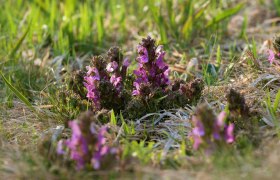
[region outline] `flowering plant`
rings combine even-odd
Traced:
[[[123,56],[119,48],[114,47],[109,50],[106,57],[99,56],[95,56],[92,62],[92,66],[87,66],[87,72],[84,78],[84,86],[86,87],[87,93],[86,97],[92,102],[94,112],[103,109],[114,109],[115,112],[124,111],[124,115],[128,115],[131,118],[139,117],[145,113],[156,111],[160,109],[165,109],[184,106],[193,102],[199,97],[202,90],[202,81],[198,79],[189,83],[182,80],[175,80],[173,83],[169,78],[169,67],[164,61],[165,52],[162,46],[155,44],[155,40],[148,36],[147,38],[143,38],[141,43],[137,46],[137,56],[136,60],[138,64],[137,69],[133,71],[134,78],[126,72],[130,62],[126,59],[123,60]]]
[[[276,61],[276,59],[280,59],[280,51],[279,53],[275,52],[272,50],[268,50],[269,56],[268,55],[268,59],[270,63],[271,64],[275,63],[278,64],[280,63]]]
[[[126,92],[124,85],[126,78],[127,69],[130,63],[128,59],[123,60],[123,56],[119,48],[114,47],[109,50],[107,54],[107,58],[108,62],[101,56],[94,57],[92,62],[93,66],[87,66],[87,72],[84,78],[84,85],[87,89],[87,93],[86,97],[93,102],[93,109],[96,111],[102,109],[102,108],[119,110],[124,108],[126,102],[125,100],[130,97]]]
[[[273,43],[273,50],[269,49],[268,51],[269,57],[268,55],[268,59],[271,65],[272,64],[274,63],[278,65],[280,64],[277,60],[276,62],[276,58],[278,61],[280,58],[280,37],[278,36],[274,38]]]
[[[136,80],[133,83],[134,86],[133,95],[143,95],[143,92],[141,90],[145,89],[145,86],[149,86],[152,90],[157,89],[163,89],[169,85],[170,81],[168,76],[169,72],[168,67],[164,62],[163,60],[165,53],[162,46],[156,46],[155,44],[155,40],[154,40],[148,36],[145,40],[144,38],[137,49],[138,53],[137,62],[138,60],[138,69],[133,71],[136,76]]]
[[[103,126],[98,129],[96,125],[92,122],[90,122],[88,118],[80,118],[80,119],[69,121],[69,126],[72,130],[71,138],[64,140],[59,140],[57,147],[57,153],[60,155],[64,155],[69,154],[71,159],[75,161],[78,169],[84,168],[87,164],[91,164],[94,169],[99,169],[105,157],[116,155],[118,149],[108,146],[106,143],[106,139],[107,127]],[[86,117],[90,116],[87,113]]]
[[[196,151],[199,147],[203,147],[208,151],[206,152],[210,152],[220,144],[225,143],[230,143],[234,142],[234,124],[230,123],[226,123],[226,113],[227,112],[223,111],[217,116],[215,116],[215,115],[211,109],[206,105],[203,105],[197,108],[196,115],[192,116],[192,120],[194,127],[190,135],[194,142],[193,147]]]
[[[201,79],[196,79],[187,83],[182,80],[176,80],[172,82],[169,78],[169,67],[164,61],[165,53],[162,46],[156,46],[155,42],[152,38],[148,37],[142,40],[137,49],[138,56],[136,58],[138,65],[137,69],[133,71],[134,77],[130,76],[126,71],[130,63],[128,59],[124,59],[120,49],[116,47],[111,48],[108,52],[106,57],[98,56],[93,57],[91,66],[86,67],[87,71],[85,74],[83,83],[86,90],[86,97],[92,104],[92,111],[98,115],[101,112],[113,109],[117,114],[123,109],[123,115],[130,118],[134,119],[146,113],[153,112],[162,109],[166,109],[176,107],[181,107],[194,102],[199,98],[203,88]],[[70,159],[75,161],[78,169],[84,168],[87,164],[91,164],[94,169],[98,169],[102,166],[102,162],[107,156],[116,155],[116,149],[107,145],[105,136],[108,127],[97,128],[91,119],[95,115],[87,116],[69,122],[69,126],[72,130],[71,138],[59,141],[57,149],[58,154],[70,155]],[[96,122],[107,123],[95,118]],[[105,121],[109,119],[105,118]]]

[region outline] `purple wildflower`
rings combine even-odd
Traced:
[[[270,64],[272,64],[274,62],[275,58],[275,54],[272,50],[268,50],[269,54],[268,61],[269,59]]]
[[[134,82],[133,85],[135,88],[132,93],[132,95],[135,95],[133,96],[138,95],[140,94],[140,84],[138,82]]]
[[[227,143],[233,143],[234,141],[234,124],[229,124],[229,125],[225,127],[225,139]]]
[[[69,121],[69,126],[72,130],[72,135],[70,139],[65,140],[60,140],[57,145],[57,153],[60,155],[65,155],[66,153],[65,148],[69,148],[70,158],[76,162],[77,168],[79,170],[83,168],[87,164],[91,163],[94,169],[99,169],[101,165],[102,158],[109,154],[116,154],[116,149],[110,147],[106,144],[106,140],[105,135],[108,128],[105,126],[101,127],[98,132],[92,122],[88,128],[84,129],[86,124],[77,120]]]
[[[98,71],[97,68],[88,66],[86,67],[88,71],[86,76],[84,78],[85,82],[84,83],[85,88],[86,86],[87,92],[87,98],[93,101],[94,104],[96,109],[100,109],[100,95],[97,88],[96,87],[97,82],[100,81],[100,76]]]
[[[88,146],[86,138],[83,136],[79,125],[77,120],[75,120],[69,122],[69,126],[72,130],[72,134],[71,138],[66,141],[66,145],[70,150],[70,158],[76,161],[77,163],[77,169],[81,169],[84,167],[85,163],[85,159],[87,155],[88,151]]]
[[[138,68],[140,69],[136,70],[133,71],[136,76],[138,77],[135,81],[135,82],[140,83],[145,83],[149,82],[148,77],[148,75],[144,68]]]
[[[123,64],[124,67],[128,67],[131,63],[128,58],[125,58]]]
[[[157,47],[156,52],[156,64],[159,68],[160,69],[164,71],[168,69],[168,66],[164,63],[163,59],[165,54],[165,51],[163,51],[163,45],[162,47],[161,45]]]
[[[120,91],[121,89],[121,87],[122,83],[121,85],[122,77],[117,77],[116,75],[112,75],[110,79],[110,81],[117,90]]]
[[[198,120],[196,116],[193,116],[192,119],[193,123],[194,121],[195,126],[192,131],[191,136],[193,137],[194,141],[193,147],[195,150],[199,148],[199,145],[203,142],[202,140],[202,136],[206,135],[205,134],[204,128],[202,123],[199,119]]]
[[[219,127],[223,127],[225,123],[226,113],[227,112],[223,111],[217,116],[217,121],[216,122],[218,123],[216,123]]]
[[[149,83],[153,89],[157,89],[160,88],[164,89],[169,84],[169,80],[168,76],[169,74],[168,67],[163,61],[165,53],[163,50],[163,46],[160,46],[156,47],[155,45],[155,41],[149,37],[147,38],[142,40],[142,42],[138,47],[138,58],[137,56],[138,64],[138,69],[134,71],[135,76],[136,74],[136,79],[134,85],[135,89],[134,89],[132,94],[135,95],[140,95],[139,90],[140,85]]]
[[[84,86],[86,87],[87,91],[86,97],[92,102],[94,112],[103,108],[110,109],[112,108],[116,110],[123,109],[125,97],[123,97],[125,93],[122,93],[124,84],[126,80],[127,69],[130,64],[130,62],[127,57],[123,62],[123,56],[119,48],[114,47],[109,50],[107,54],[106,59],[101,56],[97,56],[93,57],[92,63],[93,67],[87,66],[87,72],[85,77],[84,75]],[[111,103],[110,101],[114,98],[116,98],[116,103]]]
[[[233,133],[234,129],[234,125],[232,124],[226,125],[225,119],[226,117],[226,112],[222,111],[217,117],[213,116],[213,118],[211,118],[211,114],[208,118],[206,114],[203,115],[193,116],[192,119],[194,126],[190,136],[192,137],[194,141],[193,147],[196,151],[197,150],[201,144],[205,144],[207,148],[206,149],[207,152],[211,152],[216,145],[217,140],[218,141],[223,141],[227,143],[231,143],[234,142],[234,135]],[[203,113],[211,113],[206,110],[206,112],[200,111],[198,112]]]
[[[108,63],[107,68],[106,66],[106,70],[109,72],[112,72],[116,70],[118,67],[118,63],[115,61]]]
[[[64,149],[65,145],[65,141],[64,140],[60,140],[57,144],[57,150],[56,148],[57,154],[61,155],[65,154],[65,150]]]
[[[268,50],[269,55],[268,58],[268,59],[270,63],[271,64],[275,63],[279,65],[279,62],[275,61],[277,57],[279,60],[280,54],[280,53],[276,53],[272,50]]]
[[[220,140],[221,136],[220,134],[224,127],[226,115],[226,113],[227,112],[223,111],[217,116],[215,123],[214,124],[213,131],[213,135],[214,139],[219,140]]]
[[[139,55],[137,59],[140,64],[144,64],[148,62],[149,61],[148,52],[146,48],[140,45],[137,49],[138,49],[138,53]]]
[[[95,152],[91,160],[91,164],[92,163],[94,169],[98,169],[100,168],[100,164],[101,158],[110,152],[110,148],[109,147],[105,145],[106,141],[105,137],[104,136],[107,131],[107,127],[105,126],[106,127],[102,127],[97,135],[98,140],[95,146],[96,151]]]

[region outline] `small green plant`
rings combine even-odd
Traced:
[[[275,98],[274,102],[272,102],[270,92],[268,91],[264,102],[266,110],[266,112],[267,116],[263,119],[268,125],[273,126],[277,128],[277,130],[280,130],[280,122],[279,120],[280,116],[279,111],[280,95],[280,91],[279,89],[276,95],[275,94]]]
[[[126,141],[124,144],[124,147],[122,157],[123,160],[130,160],[128,159],[134,158],[138,160],[143,165],[145,165],[153,161],[154,158],[156,154],[155,154],[153,150],[154,148],[154,144],[153,142],[149,142],[141,141],[140,142],[134,141],[130,142]]]
[[[33,106],[25,96],[12,85],[10,81],[6,79],[6,78],[0,70],[0,75],[7,86],[23,103],[25,103],[28,108],[33,111],[36,112],[35,108]]]

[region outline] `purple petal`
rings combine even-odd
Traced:
[[[74,120],[73,121],[69,121],[69,126],[72,130],[72,134],[73,134],[77,136],[81,136],[82,133],[81,132],[79,125],[78,126],[78,121]]]
[[[221,139],[220,132],[220,127],[216,124],[214,124],[213,132],[212,136],[213,134],[214,139],[219,140]]]
[[[103,146],[100,151],[100,154],[103,156],[109,153],[110,149],[108,146]]]
[[[227,143],[233,143],[234,141],[234,124],[231,124],[226,127],[225,138]]]
[[[121,82],[122,78],[120,77],[115,76],[117,75],[112,75],[110,79],[110,81],[114,86],[115,87],[116,87],[121,84]]]
[[[200,136],[193,136],[194,141],[193,148],[193,149],[197,150],[202,142],[203,142]]]
[[[224,111],[220,112],[220,113],[217,118],[216,122],[217,122],[218,127],[221,127],[221,129],[224,125],[226,116],[226,112]]]
[[[100,162],[96,159],[92,159],[91,163],[92,163],[94,169],[99,169],[100,167]]]
[[[128,58],[125,58],[123,64],[123,66],[128,67],[131,63]]]
[[[61,155],[65,154],[64,146],[65,144],[64,140],[60,140],[57,145],[57,154]]]
[[[140,91],[138,90],[133,90],[132,93],[133,96],[139,95],[140,93]]]
[[[275,58],[275,54],[272,50],[268,50],[269,54],[268,61],[269,59],[270,64],[272,64],[274,62]]]
[[[203,124],[195,115],[194,117],[193,115],[192,120],[194,123],[195,124],[194,133],[199,136],[204,136],[205,134],[205,132]]]
[[[148,58],[148,52],[146,48],[142,46],[138,46],[138,51],[139,57],[138,55],[137,59],[139,62],[139,63],[143,64],[147,63],[149,59]]]
[[[106,66],[106,70],[109,72],[112,72],[116,70],[118,67],[118,63],[115,61],[108,63],[107,68]]]

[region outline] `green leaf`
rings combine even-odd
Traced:
[[[120,118],[122,122],[123,127],[125,134],[129,134],[130,130],[129,132],[129,128],[124,119],[122,113],[120,113]]]
[[[219,14],[212,19],[206,26],[206,28],[207,28],[222,21],[227,18],[235,14],[240,11],[243,7],[244,3],[241,3],[237,5],[233,8],[228,9]]]
[[[157,103],[161,103],[159,102],[161,101],[167,97],[169,96],[166,95],[164,96],[163,96],[155,100]]]
[[[277,92],[276,96],[273,107],[274,112],[276,112],[279,105],[280,99],[280,90],[278,90],[278,94]]]
[[[2,72],[3,71],[0,71],[0,75],[6,84],[9,88],[22,102],[26,104],[29,109],[33,111],[37,111],[35,109],[25,96],[16,89],[5,77]]]
[[[220,68],[221,62],[221,54],[220,45],[218,45],[216,55],[217,60],[216,58],[217,67]]]
[[[111,111],[111,121],[110,121],[112,125],[117,125],[117,121],[115,115],[113,108]]]
[[[14,47],[9,55],[10,58],[14,57],[14,56],[20,47],[28,33],[30,29],[31,23],[30,23],[28,27],[24,33],[18,41]]]
[[[182,32],[186,38],[187,37],[189,36],[192,29],[193,24],[193,20],[192,16],[189,16],[182,29]]]

